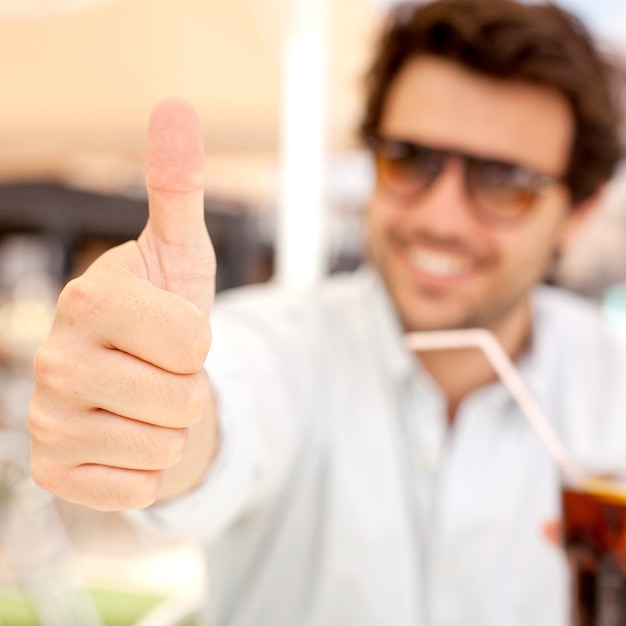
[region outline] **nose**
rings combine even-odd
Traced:
[[[465,165],[459,156],[450,156],[440,174],[422,194],[414,200],[415,213],[420,215],[422,220],[427,219],[432,232],[448,233],[475,227],[477,223],[472,206],[465,179]]]

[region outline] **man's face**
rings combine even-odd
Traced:
[[[384,278],[406,330],[428,330],[482,326],[497,331],[526,306],[528,290],[544,276],[572,216],[567,189],[559,182],[548,189],[522,218],[510,224],[493,224],[476,213],[464,184],[463,168],[459,159],[452,159],[427,190],[411,200],[397,194],[381,181],[377,183],[368,212],[368,253]],[[565,172],[573,135],[573,118],[565,98],[551,90],[526,84],[500,82],[475,74],[447,61],[431,57],[421,57],[407,63],[391,86],[379,129],[380,135],[521,165],[545,175],[560,176]]]

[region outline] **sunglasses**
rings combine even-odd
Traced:
[[[503,224],[514,222],[529,213],[538,198],[560,181],[559,177],[544,175],[523,166],[508,162],[478,157],[461,151],[440,149],[404,140],[372,136],[367,141],[374,154],[378,179],[387,189],[401,197],[413,200],[424,194],[444,171],[451,160],[460,160],[463,166],[465,190],[476,213],[487,221]]]

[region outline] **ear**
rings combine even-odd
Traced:
[[[558,243],[559,250],[563,250],[567,248],[575,237],[582,229],[583,225],[594,215],[598,212],[602,200],[604,196],[605,185],[604,184],[596,190],[592,196],[579,204],[570,208],[570,212],[567,217],[560,235]]]

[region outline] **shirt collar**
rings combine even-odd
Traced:
[[[359,270],[364,280],[365,305],[371,311],[371,336],[376,337],[380,355],[387,371],[396,379],[403,379],[422,371],[418,360],[404,345],[404,330],[391,297],[378,271],[372,265],[365,265]],[[552,321],[550,319],[550,307],[546,305],[545,300],[550,294],[550,288],[540,285],[533,290],[530,295],[532,326],[532,335],[526,350],[516,359],[515,364],[530,393],[538,401],[545,397],[554,371],[557,350],[554,344]]]
[[[419,360],[404,345],[404,330],[391,297],[380,275],[372,265],[365,265],[361,270],[365,284],[366,305],[371,311],[372,336],[376,337],[380,355],[388,372],[396,379],[404,379],[417,373],[427,374],[420,368]],[[532,326],[532,335],[526,350],[516,359],[515,364],[531,395],[539,402],[546,396],[554,368],[555,352],[554,341],[550,330],[549,307],[544,306],[543,300],[549,295],[549,289],[539,285],[530,295]]]

